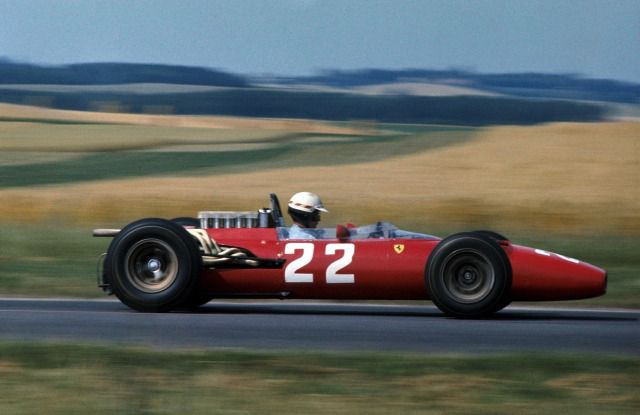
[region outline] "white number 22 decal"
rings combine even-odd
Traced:
[[[315,245],[312,243],[290,243],[285,245],[284,253],[288,255],[294,254],[297,250],[302,250],[302,255],[298,258],[290,262],[285,268],[285,282],[290,283],[313,283],[313,274],[298,272],[302,267],[307,265],[312,261]],[[352,244],[334,243],[326,244],[325,255],[334,255],[339,251],[343,251],[343,256],[331,263],[326,270],[326,282],[330,284],[337,283],[354,283],[355,279],[354,274],[344,274],[338,273],[352,262],[356,247]]]

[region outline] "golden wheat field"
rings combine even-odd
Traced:
[[[266,205],[268,192],[277,192],[283,200],[295,191],[308,190],[320,193],[331,212],[324,218],[327,225],[347,221],[362,223],[385,219],[401,225],[488,226],[504,229],[569,232],[640,233],[640,122],[607,122],[603,123],[561,123],[521,127],[505,126],[477,129],[470,140],[438,148],[380,159],[328,166],[278,166],[204,175],[156,176],[0,189],[0,217],[5,221],[20,223],[61,219],[82,224],[117,225],[145,216],[194,216],[200,210],[250,210]],[[187,129],[215,128],[225,130],[224,137],[268,137],[271,130],[301,133],[318,132],[326,134],[376,134],[371,125],[364,129],[342,127],[313,121],[238,119],[218,117],[137,116],[125,114],[94,114],[28,109],[5,105],[0,110],[3,116],[111,122],[134,124],[140,128],[140,137],[125,137],[133,143],[151,140],[156,128]],[[4,129],[15,128],[5,123]],[[74,125],[64,125],[68,131]]]

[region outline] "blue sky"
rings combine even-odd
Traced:
[[[196,65],[250,74],[307,75],[323,69],[398,68],[446,69],[459,68],[485,72],[516,72],[573,73],[596,78],[608,78],[640,82],[640,0],[327,0],[0,0],[0,57],[32,63],[53,64],[112,61]]]

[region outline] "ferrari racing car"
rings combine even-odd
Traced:
[[[270,207],[250,212],[204,211],[195,218],[187,217],[170,220],[151,218],[137,220],[120,229],[94,229],[93,236],[114,238],[99,263],[98,285],[106,292],[115,294],[124,304],[138,311],[157,312],[195,308],[215,298],[243,298],[389,300],[430,300],[447,315],[466,318],[486,316],[501,310],[513,301],[541,301],[582,299],[604,295],[607,283],[607,272],[599,267],[558,254],[514,244],[506,237],[491,231],[461,232],[444,238],[401,230],[386,221],[364,226],[342,226],[319,229],[314,239],[290,239],[276,194],[270,194]]]

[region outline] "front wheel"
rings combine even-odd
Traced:
[[[511,269],[508,257],[495,240],[481,233],[471,232],[453,235],[440,242],[432,252],[428,260],[425,278],[428,293],[433,302],[447,315],[470,318],[483,316],[497,312],[509,302],[511,283]]]
[[[115,295],[126,305],[136,310],[160,312],[169,311],[180,306],[191,298],[197,286],[202,267],[201,258],[195,241],[183,227],[173,222],[161,219],[144,219],[132,223],[120,231],[110,245],[105,263],[105,272]]]

